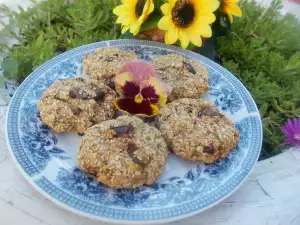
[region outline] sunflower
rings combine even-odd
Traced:
[[[210,25],[216,20],[215,16],[213,12],[219,7],[219,1],[215,0],[168,0],[168,3],[162,4],[161,9],[164,15],[160,20],[158,24],[159,29],[166,31],[165,38],[165,44],[173,44],[179,39],[183,48],[187,48],[190,42],[196,46],[200,47],[202,45],[202,41],[201,36],[206,37],[212,37],[212,31]]]
[[[154,7],[153,0],[122,0],[123,4],[118,6],[114,8],[113,13],[118,16],[116,23],[118,23],[122,25],[122,34],[124,34],[129,28],[131,33],[135,35],[139,32],[140,28],[144,21],[148,18],[149,14],[151,14],[154,9]]]
[[[240,1],[238,0],[221,0],[220,8],[221,12],[222,12],[228,15],[228,17],[231,23],[233,22],[233,15],[239,17],[243,16],[242,15],[242,12],[238,5],[236,4]]]

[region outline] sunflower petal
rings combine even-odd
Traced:
[[[189,44],[189,38],[187,34],[187,31],[182,29],[182,30],[179,31],[179,39],[181,43],[181,47],[183,48],[187,48]]]
[[[197,10],[199,10],[201,12],[213,12],[219,8],[220,4],[221,3],[217,0],[197,0],[197,2],[193,4],[196,4]]]
[[[189,38],[192,44],[198,47],[201,47],[202,45],[202,40],[199,33],[196,32],[195,33],[191,27],[188,31]]]
[[[158,23],[158,28],[161,30],[167,30],[174,25],[173,24],[171,17],[165,16],[161,18]]]
[[[122,32],[122,34],[126,33],[127,30],[131,28],[130,27],[129,25],[124,25],[122,28],[121,34]]]
[[[200,29],[199,27],[199,31],[201,35],[201,36],[206,37],[208,38],[212,36],[212,30],[210,26],[208,25],[202,25]]]
[[[120,5],[118,6],[113,9],[113,13],[118,16],[119,16],[123,13],[127,11],[127,7],[124,5]]]
[[[227,11],[234,15],[235,16],[240,17],[242,16],[242,12],[240,8],[235,4],[231,4],[227,7]]]
[[[198,21],[197,22],[201,24],[211,24],[216,20],[216,16],[213,13],[209,12],[204,12],[206,13],[201,13],[198,18]]]
[[[179,34],[178,27],[177,29],[174,25],[174,27],[168,30],[165,35],[165,43],[168,44],[174,44],[178,39],[178,32]]]
[[[135,35],[139,32],[141,24],[141,22],[140,24],[137,20],[136,22],[132,23],[130,27],[130,32],[134,35]]]
[[[228,14],[228,16],[230,23],[233,23],[233,16],[230,14]]]
[[[172,12],[171,4],[169,3],[165,3],[167,4],[163,4],[160,9],[161,9],[161,10],[165,16],[170,16]]]

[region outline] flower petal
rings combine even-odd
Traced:
[[[178,28],[177,28],[174,26],[175,27],[170,29],[166,32],[165,37],[165,43],[168,44],[174,44],[178,39],[178,32],[179,34]]]
[[[241,17],[242,16],[242,12],[240,8],[235,4],[230,4],[226,7],[227,9],[227,11],[234,15],[238,17]]]
[[[134,82],[134,78],[132,74],[129,72],[123,72],[119,74],[116,77],[114,83],[115,81],[115,86],[117,93],[121,95],[122,93],[122,86],[124,86],[126,82]]]
[[[133,23],[132,22],[130,28],[130,32],[134,35],[135,35],[139,32],[141,24],[141,23],[137,21]]]
[[[163,16],[159,21],[158,24],[158,28],[161,30],[168,30],[169,28],[173,26],[173,22],[171,18],[172,17],[167,16]]]
[[[206,24],[207,25],[201,25],[201,27],[199,27],[199,31],[201,35],[201,36],[206,37],[208,38],[212,36],[212,30],[210,26]]]
[[[195,4],[197,8],[197,10],[208,12],[213,12],[219,8],[220,4],[221,3],[217,0],[194,0]]]
[[[115,106],[121,111],[128,114],[128,113],[131,114],[143,116],[152,116],[157,115],[159,111],[157,106],[150,104],[150,102],[146,101],[142,101],[141,103],[137,103],[133,100],[135,99],[130,99],[116,98],[116,99],[114,102]]]
[[[130,98],[134,99],[136,95],[138,95],[140,92],[140,87],[138,85],[131,81],[126,81],[124,86],[121,87],[121,91],[120,95],[123,97]]]
[[[158,103],[161,105],[162,105],[166,104],[167,98],[171,93],[172,91],[172,87],[167,84],[160,79],[161,78],[156,77],[152,77],[143,85],[148,86],[153,86],[155,89],[156,93],[159,97],[159,99]]]
[[[152,104],[157,104],[159,101],[159,94],[158,96],[156,90],[154,86],[150,85],[145,87],[141,90],[141,94],[143,98],[144,99],[148,101]]]
[[[195,32],[193,32],[193,29],[189,29],[188,32],[189,38],[192,44],[196,46],[201,47],[202,45],[202,40],[199,33]]]
[[[124,64],[122,68],[120,69],[120,73],[122,73],[126,72],[131,74],[133,78],[133,80],[139,87],[144,80],[147,80],[151,78],[149,77],[156,76],[156,72],[154,67],[151,64],[141,60],[134,60],[136,61],[131,61]]]
[[[170,16],[172,12],[171,4],[169,3],[165,3],[167,4],[163,4],[160,9],[161,9],[161,10],[165,16]]]
[[[122,34],[126,33],[127,30],[131,28],[130,27],[129,25],[124,25],[122,28],[121,34],[122,32]]]
[[[181,47],[183,48],[187,48],[189,44],[189,38],[187,34],[187,30],[185,29],[183,29],[179,31],[179,38],[181,43]]]

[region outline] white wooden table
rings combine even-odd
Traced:
[[[283,225],[300,225],[300,150],[292,149],[270,159],[258,162],[250,176],[236,193],[218,205],[209,210],[195,216],[180,221],[169,223],[173,225]],[[107,224],[97,221],[92,221],[61,209],[45,198],[31,187],[20,174],[10,158],[6,144],[5,135],[5,116],[7,109],[8,101],[0,91],[0,225],[23,225],[23,224],[36,225],[44,224],[51,225],[102,225]],[[13,7],[18,4],[27,5],[29,1],[23,0],[0,0],[0,3],[5,3]],[[300,6],[291,4],[287,4],[283,10],[295,12],[300,18]],[[268,4],[271,0],[263,0]]]

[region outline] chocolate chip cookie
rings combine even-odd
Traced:
[[[58,132],[65,132],[69,131],[78,132],[83,132],[90,127],[105,120],[110,119],[114,116],[115,110],[113,102],[116,96],[115,92],[105,85],[100,83],[95,84],[90,82],[86,82],[81,78],[71,78],[73,79],[60,80],[53,83],[50,87],[46,89],[38,103],[38,108],[40,111],[42,121],[55,131]]]
[[[161,134],[157,129],[142,122],[142,120],[134,116],[121,116],[114,120],[105,121],[90,128],[85,132],[78,154],[78,162],[80,167],[87,172],[95,175],[98,181],[114,188],[134,188],[139,187],[145,184],[150,185],[157,179],[164,169],[168,154],[167,145]]]
[[[185,98],[176,100],[168,104],[160,110],[160,114],[158,116],[159,128],[163,136],[173,151],[185,160],[200,161],[206,163],[214,163],[217,159],[226,157],[236,146],[239,140],[239,134],[237,129],[233,123],[221,113],[218,110],[215,106],[206,103],[199,99],[189,99]]]
[[[204,65],[200,61],[186,58],[180,55],[174,54],[167,55],[159,56],[151,62],[154,65],[157,72],[157,75],[161,77],[163,81],[170,85],[173,89],[172,93],[169,98],[170,101],[180,98],[198,98],[208,91],[209,81],[209,76],[208,71]]]
[[[134,52],[130,51],[122,50],[118,48],[114,47],[108,47],[96,49],[94,53],[88,53],[84,56],[83,63],[83,68],[85,75],[89,77],[92,81],[96,82],[98,80],[112,87],[114,79],[118,71],[126,62],[139,59],[139,58]]]

